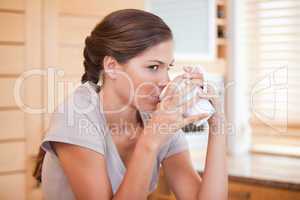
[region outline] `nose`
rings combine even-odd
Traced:
[[[169,74],[168,73],[164,74],[164,75],[160,80],[158,84],[158,85],[161,91],[166,85],[167,85],[170,80]]]

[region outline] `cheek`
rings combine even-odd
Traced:
[[[155,83],[151,82],[148,82],[144,81],[146,82],[142,82],[138,84],[137,85],[137,86],[135,90],[136,97],[137,96],[142,97],[151,95],[151,94],[155,89],[156,88]]]
[[[136,78],[134,79],[135,87],[135,94],[140,98],[144,98],[154,94],[158,92],[155,90],[159,90],[157,83],[158,82],[157,77],[158,77],[157,74],[151,73],[145,73],[135,76]]]
[[[143,68],[138,68],[130,73],[131,80],[134,86],[136,96],[142,96],[149,95],[151,91],[152,91],[155,89],[156,85],[156,78],[155,74],[152,74],[148,72]]]
[[[131,103],[128,101],[132,101],[134,97],[135,84],[133,80],[129,76],[125,74],[121,74],[116,80],[113,84],[114,84],[113,87],[115,88],[116,92],[120,98],[125,102],[123,103]]]
[[[158,89],[156,84],[158,76],[154,73],[152,74],[140,68],[134,68],[136,69],[127,71],[127,73],[128,77],[122,77],[118,83],[119,86],[120,84],[120,92],[125,100],[136,107],[137,109],[142,110],[153,110],[156,106],[155,102],[150,97],[151,93],[156,92],[156,89]],[[133,89],[129,86],[132,85]]]
[[[151,78],[147,77],[141,73],[128,73],[119,76],[114,84],[115,89],[117,90],[118,95],[122,98],[124,102],[126,102],[130,104],[136,104],[137,101],[140,104],[144,104],[147,99],[152,91],[154,91],[155,87],[155,82],[152,81]]]
[[[156,87],[154,83],[152,82],[143,81],[138,84],[137,85],[135,92],[134,104],[135,106],[138,110],[147,111],[151,111],[155,110],[156,106],[158,102],[154,101],[152,96],[151,98],[151,96],[155,90]]]

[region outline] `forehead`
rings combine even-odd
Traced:
[[[137,57],[141,59],[153,60],[157,59],[167,63],[171,61],[173,58],[174,45],[172,40],[167,40],[169,41],[162,42],[146,50],[141,54],[138,56]]]

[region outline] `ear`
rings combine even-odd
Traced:
[[[117,62],[113,57],[109,56],[105,56],[103,60],[103,63],[104,73],[106,73],[108,77],[112,79],[116,79],[117,75]]]

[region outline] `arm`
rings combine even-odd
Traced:
[[[148,140],[146,144],[145,139],[140,139],[136,147],[127,169],[125,176],[116,194],[113,196],[111,187],[108,175],[104,156],[91,150],[77,146],[64,143],[54,143],[54,147],[58,155],[64,171],[69,181],[77,200],[91,199],[90,200],[96,199],[111,200],[109,199],[118,200],[123,199],[142,200],[147,198],[149,184],[151,180],[153,165],[156,158],[156,146],[150,146]]]
[[[185,152],[174,155],[166,159],[163,163],[164,170],[168,184],[174,192],[178,200],[184,199],[205,200],[223,200],[227,199],[228,183],[227,175],[226,152],[226,138],[224,134],[220,134],[214,127],[217,120],[218,116],[214,116],[214,121],[213,119],[209,121],[210,125],[209,137],[205,169],[203,174],[202,181],[200,177],[197,173],[193,168],[190,157],[189,153]]]
[[[207,84],[207,93],[200,94],[201,98],[209,99],[212,104],[216,109],[216,113],[208,120],[209,126],[209,135],[205,167],[201,183],[199,183],[199,177],[197,182],[197,173],[192,173],[193,169],[191,163],[188,161],[190,156],[179,155],[175,155],[169,158],[165,165],[167,175],[166,176],[171,187],[179,199],[186,199],[192,197],[188,199],[207,200],[226,200],[228,197],[228,175],[226,153],[226,134],[223,129],[223,116],[220,114],[222,105],[219,97],[215,88],[206,82]],[[194,82],[199,84],[200,86],[204,84],[203,79],[203,74],[201,70],[191,71],[191,68],[184,68],[188,75]],[[188,182],[188,186],[184,187]]]
[[[112,190],[110,185],[109,178],[107,172],[104,156],[89,149],[74,145],[64,143],[54,142],[53,141],[52,145],[58,155],[60,162],[65,174],[68,179],[73,192],[77,200],[92,199],[90,200],[100,199],[107,200],[112,198]]]
[[[215,199],[222,200],[227,200],[228,196],[228,174],[226,152],[226,134],[219,130],[221,123],[221,117],[216,115],[208,121],[210,126],[209,131],[208,150],[207,148],[206,162],[205,169],[203,175],[203,181],[200,188],[199,193],[199,199],[204,199],[211,200]]]
[[[139,139],[129,163],[123,180],[115,195],[113,196],[107,172],[105,159],[104,156],[91,150],[74,145],[63,143],[54,143],[54,149],[56,150],[64,172],[68,178],[73,191],[77,199],[82,200],[87,199],[94,200],[98,199],[109,200],[113,199],[114,200],[128,199],[135,200],[145,200],[148,195],[149,186],[152,176],[153,167],[160,145],[164,143],[171,135],[167,133],[162,133],[145,128],[143,133]],[[201,119],[206,117],[206,115],[201,115],[196,117],[192,117],[185,119],[184,125]],[[164,120],[161,113],[159,117],[153,117],[157,120],[159,118]],[[154,127],[154,125],[150,125],[149,127]]]
[[[146,200],[149,192],[149,187],[152,176],[153,167],[158,149],[157,145],[149,143],[149,142],[145,136],[141,136],[135,149],[132,158],[131,158],[124,178],[121,184],[119,189],[113,199],[116,200],[122,199],[127,200],[127,199],[136,200]]]
[[[194,169],[192,164],[189,151],[184,151],[166,158],[162,163],[163,168],[165,177],[167,181],[168,185],[175,195],[177,200],[183,200],[188,199],[193,200],[197,199],[197,195],[201,184],[201,178]]]
[[[106,169],[106,165],[104,156],[88,149],[73,145],[62,143],[57,143],[54,145],[62,165],[64,171],[70,182],[73,191],[77,199],[90,199],[119,200],[123,199],[140,200],[145,200],[148,195],[149,185],[152,177],[153,167],[159,147],[167,141],[179,129],[191,123],[207,117],[207,114],[201,114],[194,116],[183,118],[183,113],[192,106],[192,103],[200,97],[196,97],[185,103],[179,106],[178,105],[180,99],[176,94],[176,88],[171,86],[166,89],[167,98],[162,99],[157,105],[157,109],[153,113],[137,143],[123,179],[115,195],[113,195]],[[176,109],[179,112],[169,112]]]

